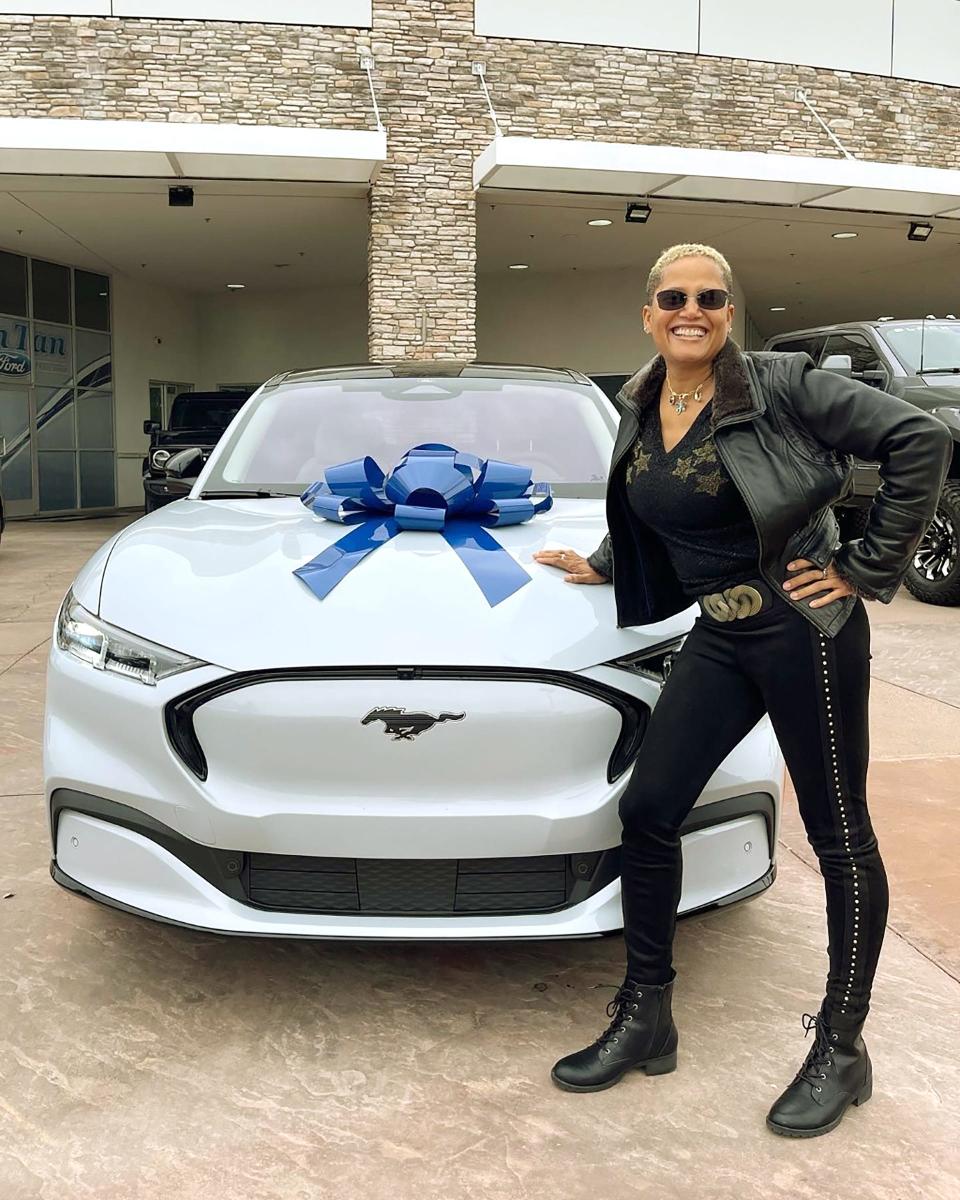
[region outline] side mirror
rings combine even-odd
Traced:
[[[172,455],[164,465],[164,471],[169,475],[175,478],[198,475],[203,456],[202,451],[199,447],[189,447]]]
[[[161,427],[159,423],[151,420],[145,420],[143,423],[143,433],[149,436],[160,430]]]
[[[885,371],[875,369],[852,373],[852,378],[862,381],[881,390],[885,388],[887,383],[887,379]]]
[[[828,370],[848,378],[852,377],[852,359],[850,355],[842,354],[831,354],[826,357],[821,364],[821,369]]]

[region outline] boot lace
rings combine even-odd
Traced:
[[[806,1013],[801,1016],[806,1037],[811,1030],[815,1030],[815,1040],[802,1067],[795,1077],[795,1082],[802,1081],[808,1083],[819,1093],[822,1089],[822,1081],[828,1078],[824,1069],[833,1065],[834,1044],[838,1035],[831,1032],[820,1014],[816,1015]]]
[[[638,1008],[636,1001],[642,995],[642,991],[632,986],[622,985],[606,1007],[606,1014],[612,1019],[610,1025],[592,1045],[599,1047],[603,1053],[609,1053],[612,1044],[619,1040],[617,1035],[625,1032],[627,1022],[633,1020],[633,1014]]]

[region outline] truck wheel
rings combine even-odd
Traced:
[[[855,506],[843,506],[835,508],[834,512],[839,524],[841,541],[846,542],[862,537],[870,512],[870,505],[857,505]]]
[[[960,605],[960,482],[951,480],[944,487],[934,518],[918,548],[904,579],[908,591],[921,601],[935,605],[950,606]]]

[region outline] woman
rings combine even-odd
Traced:
[[[886,877],[867,809],[869,628],[861,596],[889,603],[934,511],[951,449],[950,433],[934,417],[864,384],[816,369],[806,354],[742,353],[730,337],[732,276],[727,260],[710,246],[680,244],[664,252],[650,272],[642,321],[660,354],[621,389],[623,413],[607,490],[608,536],[588,560],[569,550],[538,552],[537,561],[564,569],[570,584],[613,583],[619,627],[657,622],[697,601],[701,610],[657,701],[620,807],[626,978],[608,1010],[613,1022],[594,1044],[557,1062],[551,1077],[567,1091],[595,1091],[614,1085],[632,1067],[655,1075],[675,1070],[678,1035],[671,1015],[673,938],[681,885],[680,827],[714,770],[765,713],[769,715],[798,796],[800,812],[826,884],[829,968],[825,996],[815,1017],[804,1014],[804,1027],[817,1033],[805,1063],[767,1115],[768,1127],[785,1136],[815,1136],[836,1128],[849,1104],[866,1102],[873,1086],[870,1061],[861,1035],[888,911]],[[862,538],[840,546],[831,505],[846,491],[850,454],[881,463],[882,482]]]

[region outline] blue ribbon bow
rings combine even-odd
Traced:
[[[442,444],[423,444],[410,449],[387,476],[369,456],[327,468],[322,481],[315,482],[300,496],[303,504],[325,520],[360,525],[295,572],[321,600],[371,552],[404,530],[434,531],[442,534],[469,571],[492,607],[529,582],[530,576],[484,527],[520,524],[551,508],[554,501],[548,483],[533,484],[530,468],[492,459],[484,460]]]

